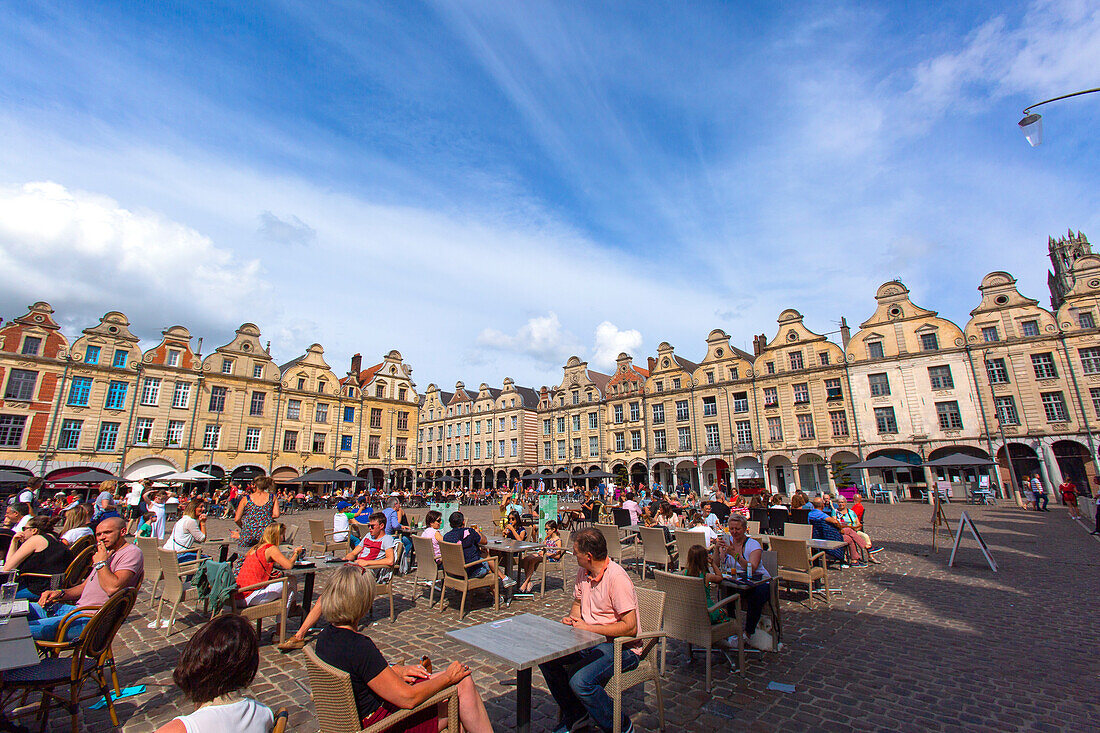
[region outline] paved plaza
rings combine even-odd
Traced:
[[[930,556],[929,506],[910,504],[867,506],[867,531],[885,548],[883,565],[830,573],[830,586],[838,591],[831,608],[806,609],[804,592],[781,592],[785,645],[780,653],[749,658],[745,677],[732,674],[723,655],[716,655],[714,692],[704,693],[702,655],[689,662],[685,644],[670,641],[664,685],[668,731],[704,731],[736,728],[765,731],[814,730],[1088,730],[1100,719],[1100,682],[1095,656],[1100,644],[1100,609],[1097,602],[1100,572],[1100,543],[1060,508],[1044,515],[1007,507],[946,506],[952,526],[964,508],[974,517],[1001,570],[991,572],[968,535],[954,569],[947,568],[948,541]],[[526,611],[560,619],[570,605],[556,577],[544,598],[519,599],[496,615],[487,592],[471,594],[470,611],[461,623],[455,610],[429,609],[426,597],[411,605],[412,583],[399,577],[397,622],[388,621],[388,599],[375,602],[376,621],[365,629],[391,661],[428,655],[438,665],[453,659],[469,660],[497,731],[514,727],[514,673],[447,640],[444,631]],[[150,608],[147,582],[131,619],[115,644],[123,685],[145,684],[146,692],[117,704],[124,731],[148,731],[190,708],[170,679],[179,651],[204,617],[194,611],[182,619],[170,641],[145,626],[156,610]],[[279,654],[270,641],[273,626],[267,623],[253,695],[273,708],[288,707],[293,731],[317,731],[301,652]],[[638,730],[657,730],[654,687],[629,692],[627,706]],[[540,674],[534,674],[533,730],[549,730],[557,714]],[[106,712],[85,709],[85,723],[92,731],[111,728]],[[315,512],[285,518],[302,527],[298,538],[309,537],[304,520],[330,514]],[[466,511],[474,523],[487,524],[491,509],[482,506]],[[65,729],[69,718],[59,712],[53,715],[51,729]],[[794,692],[769,691],[771,681],[793,686]],[[218,522],[211,534],[224,536],[228,523]],[[653,587],[652,578],[638,584]]]

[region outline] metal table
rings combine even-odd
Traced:
[[[846,548],[846,543],[842,541],[819,539],[814,539],[804,540],[810,548],[817,550],[836,550]],[[765,534],[751,537],[757,540],[762,546],[767,547],[770,541],[770,536]]]
[[[25,616],[11,616],[7,624],[0,626],[0,671],[35,665],[40,661],[34,642],[31,636],[28,622]]]
[[[295,577],[304,576],[301,607],[304,619],[312,606],[316,573],[337,569],[346,563],[341,559],[337,562],[329,562],[322,558],[309,558],[304,561],[314,563],[314,566],[298,567],[287,570],[280,569],[285,576],[291,576]]]
[[[516,730],[520,733],[529,733],[531,714],[531,690],[532,668],[536,665],[593,647],[606,641],[605,636],[592,632],[580,630],[562,623],[531,614],[521,614],[513,617],[447,632],[448,636],[473,649],[495,658],[513,667],[517,676],[516,703],[517,707]]]
[[[504,556],[504,574],[511,576],[515,557],[524,553],[544,549],[545,545],[535,542],[508,540],[496,537],[487,537],[486,549],[491,553],[497,553]]]

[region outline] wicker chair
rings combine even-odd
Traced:
[[[805,524],[785,523],[782,537],[785,538],[799,540],[807,540],[812,539],[812,535],[813,529],[812,525]]]
[[[151,589],[150,602],[155,599],[158,586],[162,582],[164,577],[158,555],[160,548],[158,541],[155,537],[136,537],[135,542],[143,554],[144,568],[146,579],[151,579],[153,584]]]
[[[761,536],[761,522],[752,520],[747,520],[747,534],[753,537],[757,537]]]
[[[770,589],[770,603],[763,609],[772,617],[773,625],[773,643],[771,651],[778,652],[782,629],[780,605],[778,594],[779,578],[779,569],[777,552],[773,550],[766,550],[762,552],[761,563],[771,578]]]
[[[70,545],[70,552],[74,557],[84,549],[90,547],[94,550],[96,543],[94,534],[89,534],[79,538]]]
[[[304,647],[305,659],[315,711],[321,733],[381,733],[413,715],[435,707],[445,702],[447,706],[447,733],[456,733],[460,732],[457,686],[447,687],[416,707],[408,710],[398,710],[384,719],[366,728],[362,728],[358,714],[350,677],[348,673],[321,660],[311,647]]]
[[[312,544],[310,549],[311,553],[322,555],[332,552],[338,552],[345,555],[349,550],[349,544],[348,540],[338,541],[333,540],[334,532],[326,532],[324,521],[320,520],[310,519],[309,525]]]
[[[279,643],[285,642],[287,626],[289,586],[288,578],[278,577],[240,588],[237,592],[247,594],[276,583],[283,583],[280,596],[272,600],[252,606],[247,606],[238,598],[237,593],[232,594],[229,601],[231,612],[249,620],[254,620],[256,624],[257,637],[262,632],[262,619],[268,617],[276,617],[278,621],[278,631]]]
[[[827,576],[827,569],[824,562],[816,563],[817,559],[824,560],[825,555],[822,551],[812,554],[806,540],[774,537],[770,541],[770,550],[777,554],[778,578],[785,583],[789,592],[791,582],[806,584],[808,593],[808,606],[813,609],[814,582],[821,579],[827,605],[831,605],[831,600]],[[786,529],[796,526],[788,524]]]
[[[566,585],[565,557],[570,554],[567,548],[569,547],[568,541],[569,533],[564,531],[559,531],[559,536],[562,543],[562,555],[558,560],[552,563],[548,557],[549,550],[543,549],[541,554],[543,560],[536,571],[539,575],[538,580],[540,597],[544,597],[548,567],[554,565],[560,567],[563,587],[566,591],[571,593],[572,589]]]
[[[654,652],[658,642],[662,642],[662,656],[666,634],[663,629],[665,593],[639,587],[636,591],[638,603],[638,633],[633,637],[618,637],[614,639],[614,669],[612,677],[605,685],[605,690],[613,702],[613,733],[621,733],[622,694],[625,690],[648,681],[654,681],[657,701],[660,730],[665,731],[664,703],[661,682],[663,664],[658,665]],[[638,640],[644,640],[638,666],[628,671],[622,670],[622,646]]]
[[[117,592],[98,608],[76,609],[67,616],[59,630],[62,639],[68,627],[77,617],[90,617],[74,647],[72,658],[47,658],[32,666],[9,670],[4,673],[4,690],[13,693],[22,691],[24,701],[31,692],[42,693],[41,705],[34,711],[41,719],[42,730],[46,728],[50,708],[54,702],[63,705],[70,714],[73,733],[80,732],[80,701],[103,696],[112,722],[117,727],[120,723],[114,707],[105,671],[109,661],[113,661],[112,642],[136,599],[136,589],[126,589]],[[99,690],[83,696],[82,691],[90,679]],[[61,685],[69,688],[67,695],[54,692]]]
[[[664,530],[659,527],[640,527],[639,532],[641,537],[643,550],[642,565],[640,570],[642,579],[645,580],[645,573],[646,563],[654,563],[662,566],[663,570],[668,571],[675,562],[679,556],[675,548],[676,542],[666,542]]]
[[[396,575],[396,569],[399,567],[404,548],[403,543],[396,540],[394,547],[394,563],[385,582],[376,580],[375,585],[375,599],[384,596],[389,596],[390,614],[391,623],[395,622],[395,603],[394,582]],[[373,606],[369,613],[373,618]]]
[[[608,557],[609,557],[620,565],[624,565],[625,555],[625,550],[620,537],[620,528],[613,524],[596,524],[595,528],[603,534],[607,544]],[[637,559],[636,553],[633,559]]]
[[[70,588],[83,582],[89,577],[92,564],[92,560],[95,550],[95,546],[86,546],[78,553],[72,553],[70,562],[64,573],[54,574],[23,572],[19,574],[20,578],[49,578],[51,589],[65,589]]]
[[[706,542],[704,533],[690,530],[680,529],[675,529],[674,535],[678,553],[678,557],[686,559],[689,551],[691,547],[697,545],[706,547]]]
[[[664,631],[668,637],[685,641],[689,646],[689,655],[693,657],[695,645],[705,650],[705,691],[711,691],[711,653],[717,642],[733,635],[738,636],[738,665],[740,673],[744,674],[745,664],[744,641],[742,634],[744,624],[739,595],[735,593],[707,607],[704,579],[654,570],[657,588],[665,593]],[[709,613],[732,604],[730,619],[716,624],[711,623]]]
[[[193,589],[185,578],[197,572],[201,561],[199,560],[183,564],[179,563],[177,553],[171,550],[157,549],[157,555],[163,576],[164,586],[158,606],[154,628],[160,628],[164,603],[169,602],[171,606],[165,629],[166,638],[171,636],[178,607],[185,600],[187,593]],[[204,610],[209,610],[204,603]]]
[[[466,564],[461,544],[440,541],[439,544],[442,558],[443,582],[440,604],[440,614],[443,614],[445,590],[449,587],[461,591],[460,618],[464,617],[466,598],[469,590],[485,587],[492,589],[494,597],[494,609],[499,612],[499,588],[497,572],[497,562],[495,558],[487,558]],[[483,562],[487,563],[490,571],[482,578],[471,578],[468,573],[469,568]]]
[[[434,604],[434,595],[436,583],[440,580],[442,573],[442,568],[435,560],[432,540],[421,536],[412,536],[412,540],[414,548],[414,553],[417,561],[414,575],[411,580],[413,584],[412,601],[414,606],[419,595],[417,588],[422,584],[426,584],[429,589],[429,607]]]

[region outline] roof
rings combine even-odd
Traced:
[[[371,381],[384,364],[381,362],[361,371],[358,376],[359,384],[364,385]]]
[[[285,373],[287,370],[301,362],[307,356],[304,354],[283,364],[279,367],[281,372]]]
[[[602,392],[606,391],[606,387],[612,376],[589,369],[587,372],[588,377]]]
[[[534,389],[526,387],[515,386],[514,389],[521,397],[523,407],[533,409],[537,408],[539,400],[539,393]]]
[[[678,355],[674,355],[675,360],[680,364],[682,368],[689,372],[694,372],[700,365]]]

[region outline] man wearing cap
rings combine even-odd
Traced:
[[[342,542],[349,539],[350,531],[350,519],[347,510],[351,508],[351,504],[346,501],[341,501],[336,504],[336,511],[333,518],[333,542]],[[359,539],[351,534],[350,539],[353,547],[358,544]]]

